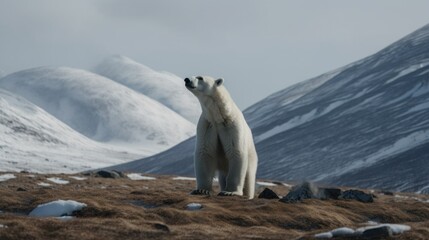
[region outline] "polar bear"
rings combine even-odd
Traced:
[[[257,169],[258,159],[251,131],[243,115],[230,96],[223,84],[224,80],[222,78],[216,79],[206,76],[198,76],[184,79],[186,88],[195,95],[198,99],[202,108],[202,112],[197,127],[197,133],[196,146],[194,160],[195,173],[197,180],[197,189],[190,193],[194,195],[209,195],[212,190],[212,181],[217,171],[221,191],[218,196],[245,196],[251,199],[254,197],[256,173]]]

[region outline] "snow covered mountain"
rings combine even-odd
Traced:
[[[107,78],[82,70],[63,67],[56,68],[52,67],[41,67],[13,73],[0,79],[0,87],[26,98],[82,134],[96,141],[119,145],[125,145],[134,150],[142,152],[147,156],[172,146],[186,139],[195,133],[195,126],[191,123],[173,111],[156,101],[142,94],[136,92]]]
[[[159,72],[123,56],[116,55],[106,59],[95,68],[94,72],[118,82],[132,89],[156,100],[168,107],[193,123],[197,123],[201,112],[201,108],[196,98],[188,91],[183,86],[183,79],[173,74],[166,72]]]
[[[0,171],[13,171],[28,170],[34,172],[42,172],[46,173],[53,172],[63,172],[67,173],[81,171],[105,166],[133,159],[140,155],[125,152],[119,148],[95,142],[80,134],[42,109],[23,98],[15,95],[7,91],[0,89]]]
[[[371,56],[341,68],[282,90],[257,103],[244,111],[249,124],[253,130],[259,157],[258,177],[262,178],[284,180],[311,180],[331,184],[429,193],[429,54],[429,24]],[[151,157],[112,167],[121,170],[138,170],[150,173],[193,175],[193,155],[195,138],[191,138],[166,151]]]

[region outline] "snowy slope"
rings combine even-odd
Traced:
[[[78,133],[65,124],[35,105],[24,99],[4,90],[0,89],[0,171],[12,171],[29,170],[33,172],[74,172],[97,168],[126,161],[135,158],[141,154],[126,153],[122,149],[104,144],[97,143]]]
[[[354,63],[275,93],[251,107],[244,112],[249,124],[253,130],[259,157],[258,177],[283,180],[312,180],[340,185],[381,188],[405,191],[429,192],[429,165],[427,161],[429,137],[429,31],[429,24],[375,54]],[[137,166],[145,172],[193,175],[192,157],[195,141],[194,137],[168,150],[155,156],[114,167],[120,169],[129,169]]]
[[[0,87],[22,96],[34,103],[82,134],[94,140],[119,145],[125,145],[135,149],[139,149],[147,153],[154,153],[167,148],[193,135],[195,131],[194,125],[173,111],[156,101],[132,90],[107,78],[82,70],[63,67],[58,68],[50,67],[41,67],[17,72],[0,79]]]
[[[188,91],[183,86],[183,79],[177,76],[167,72],[158,72],[146,66],[136,62],[124,56],[116,55],[106,59],[95,68],[95,72],[103,76],[107,77],[156,100],[168,107],[193,123],[197,123],[201,112],[201,108],[196,98]]]

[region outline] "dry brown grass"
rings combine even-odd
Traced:
[[[146,180],[135,181],[128,179],[108,179],[91,177],[82,181],[71,179],[66,175],[37,175],[30,177],[26,174],[15,174],[17,178],[0,183],[0,223],[8,227],[0,229],[0,239],[211,239],[295,239],[300,238],[311,239],[314,234],[344,226],[357,228],[369,220],[390,223],[410,224],[412,230],[401,235],[395,236],[394,239],[429,239],[429,203],[421,202],[411,198],[405,199],[382,195],[378,195],[374,203],[365,204],[355,201],[333,200],[308,200],[301,203],[288,204],[273,200],[261,199],[247,200],[239,197],[193,196],[188,194],[194,187],[194,181],[172,180],[172,176],[158,176],[156,181]],[[75,220],[63,221],[51,218],[36,218],[26,216],[36,205],[59,199],[74,200],[85,203],[89,206],[76,214]],[[46,182],[46,177],[58,176],[71,182],[67,185],[52,184],[49,188],[38,186],[37,182]],[[186,210],[187,203],[202,203],[203,209],[196,211]],[[281,185],[269,188],[284,196],[289,189]],[[429,199],[428,195],[400,194],[425,200]],[[22,187],[27,191],[16,191]],[[264,189],[260,188],[258,193]]]

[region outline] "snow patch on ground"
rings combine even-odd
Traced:
[[[130,173],[132,174],[127,174],[127,177],[132,180],[155,180],[157,179],[153,177],[143,176],[141,174],[137,173]]]
[[[0,228],[8,228],[6,225],[0,224]]]
[[[183,180],[196,181],[196,178],[188,177],[174,177],[173,180]]]
[[[59,178],[55,177],[51,177],[53,178],[47,178],[47,180],[57,184],[64,184],[62,185],[66,184],[69,184],[69,181]]]
[[[333,236],[334,235],[330,232],[322,232],[324,233],[315,234],[314,237],[317,238],[323,238],[321,239],[332,238]]]
[[[269,182],[256,182],[257,185],[262,186],[277,186],[277,184]]]
[[[87,206],[86,204],[82,203],[72,200],[56,200],[58,201],[54,201],[47,203],[39,205],[33,210],[30,212],[29,216],[36,217],[55,217],[70,216],[74,211],[78,211]]]
[[[188,205],[187,203],[186,209],[192,211],[198,210],[202,209],[202,205],[198,203],[189,203]]]
[[[51,184],[43,182],[41,182],[39,183],[36,184],[43,187],[47,187],[51,186]]]
[[[85,180],[88,178],[84,177],[74,176],[70,176],[68,177],[79,181]]]
[[[14,174],[2,174],[4,175],[0,175],[0,182],[5,181],[16,178]]]

